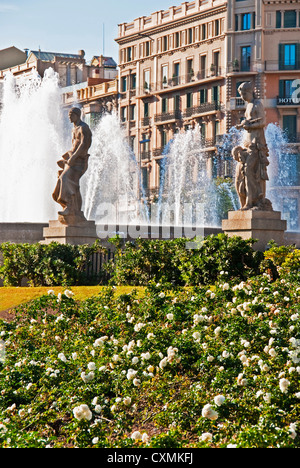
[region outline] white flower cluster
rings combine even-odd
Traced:
[[[91,421],[91,420],[93,416],[91,411],[88,406],[89,405],[83,404],[79,406],[74,408],[73,411],[74,416],[77,420],[81,421],[82,420]]]

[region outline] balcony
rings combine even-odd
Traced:
[[[142,153],[141,151],[140,158],[141,156],[141,161],[147,161],[151,160],[151,151],[143,151]]]
[[[145,127],[150,126],[151,122],[151,118],[149,117],[145,117],[141,119],[141,126]]]
[[[266,61],[264,62],[265,66],[265,71],[288,71],[292,72],[299,71],[300,69],[300,60],[299,62],[292,65],[288,65],[278,61]]]
[[[156,124],[162,124],[168,122],[174,122],[182,119],[182,115],[180,110],[174,110],[176,111],[165,113],[155,115],[154,120]]]
[[[139,97],[143,98],[150,94],[160,93],[164,92],[171,91],[178,88],[182,86],[187,86],[191,87],[200,83],[205,80],[219,80],[225,77],[226,69],[219,67],[215,67],[207,70],[202,70],[197,73],[188,73],[187,75],[175,76],[170,79],[163,79],[165,80],[149,84],[148,86],[143,88],[139,88]]]
[[[236,110],[242,110],[246,109],[246,103],[242,98],[236,97],[234,98],[230,98],[230,109],[231,111]]]
[[[196,106],[189,108],[185,110],[184,115],[185,118],[190,117],[194,117],[198,115],[205,114],[210,112],[219,111],[221,110],[221,103],[218,101],[214,101],[210,103],[203,103],[198,106]]]

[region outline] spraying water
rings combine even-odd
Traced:
[[[289,144],[289,136],[276,124],[269,124],[266,130],[266,138],[270,153],[270,164],[269,173],[270,181],[267,186],[268,190],[268,197],[272,202],[274,209],[282,212],[282,217],[288,221],[288,230],[299,231],[298,216],[298,195],[295,196],[294,187],[299,185],[299,180],[298,155]]]
[[[195,128],[176,134],[164,155],[159,196],[158,208],[159,218],[163,224],[186,225],[209,226],[220,226],[224,209],[238,209],[238,202],[231,181],[222,181],[218,184],[213,177],[213,161],[207,157],[205,146],[201,136],[201,128],[197,125]],[[221,160],[227,158],[233,143],[237,140],[237,131],[227,136],[227,141],[223,146],[224,155],[220,155]],[[239,131],[238,138],[242,137]]]
[[[3,106],[0,123],[0,222],[46,222],[56,214],[56,207],[51,198],[57,175],[56,162],[58,155],[63,154],[64,139],[63,134],[63,119],[61,109],[61,97],[58,82],[58,76],[50,68],[42,81],[38,73],[33,73],[29,78],[22,77],[17,81],[10,73],[6,76],[3,88]]]
[[[127,142],[125,133],[121,126],[118,116],[114,113],[104,115],[96,127],[93,132],[93,142],[88,172],[82,183],[85,202],[85,214],[88,219],[96,220],[97,224],[129,224],[133,222],[149,222],[147,208],[141,202],[140,186],[141,188],[139,168],[134,154],[131,150]]]

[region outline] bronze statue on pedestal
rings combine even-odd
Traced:
[[[87,170],[89,157],[88,151],[92,143],[92,134],[88,125],[81,120],[81,110],[75,107],[70,110],[69,115],[70,121],[74,124],[72,135],[72,149],[63,155],[61,160],[57,163],[61,170],[59,171],[57,184],[53,193],[53,199],[62,206],[63,210],[59,212],[59,220],[62,224],[71,225],[76,225],[81,224],[87,221],[82,211],[82,199],[80,191],[80,180]]]
[[[243,147],[239,146],[233,148],[232,153],[233,157],[238,163],[236,175],[236,189],[240,198],[241,210],[252,210],[273,211],[272,202],[266,198],[266,183],[269,179],[267,169],[269,165],[269,152],[265,136],[265,130],[266,122],[264,109],[260,100],[256,98],[253,86],[251,82],[244,82],[239,88],[239,92],[241,96],[247,104],[245,118],[237,128],[246,130],[246,136]]]

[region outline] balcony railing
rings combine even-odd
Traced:
[[[151,151],[144,151],[142,152],[141,153],[141,160],[143,161],[150,160],[151,158]]]
[[[265,61],[264,63],[265,71],[299,71],[300,69],[300,60],[299,62],[292,65],[285,64],[281,62],[277,61]]]
[[[214,102],[207,103],[203,103],[198,106],[190,107],[192,108],[187,108],[184,113],[184,117],[189,117],[214,111],[218,111],[221,110],[221,103],[218,101],[212,101]]]
[[[203,80],[211,79],[216,78],[221,78],[225,77],[226,69],[219,67],[214,67],[214,68],[202,70],[196,73],[188,73],[187,75],[173,76],[173,78],[167,79],[153,83],[149,84],[145,87],[139,89],[139,95],[142,96],[153,93],[175,88],[184,85],[196,83],[197,84]]]
[[[246,107],[246,103],[242,98],[236,97],[234,98],[230,98],[230,110],[238,110],[245,109]]]
[[[179,110],[174,110],[176,111],[166,113],[158,114],[154,116],[155,123],[164,123],[162,122],[172,121],[181,120],[182,116],[181,111]]]
[[[151,122],[151,118],[149,117],[145,117],[141,119],[141,125],[144,126],[149,126]]]

